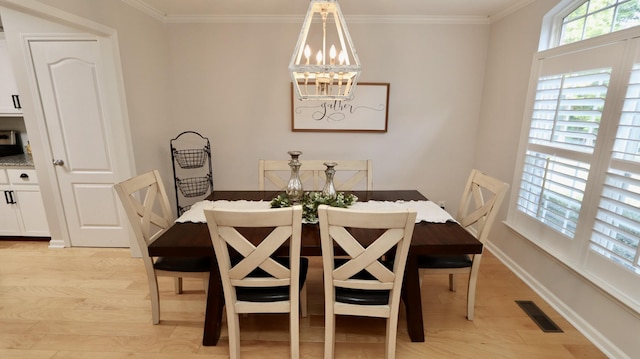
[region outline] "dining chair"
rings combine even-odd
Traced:
[[[482,243],[485,244],[492,226],[509,186],[508,184],[487,175],[476,169],[473,169],[467,181],[457,213],[456,220]],[[449,274],[449,283],[450,291],[456,291],[455,274],[468,274],[467,309],[467,320],[473,320],[475,303],[476,286],[482,254],[449,256],[443,255],[426,255],[418,256],[418,265],[420,269],[420,276],[422,284],[422,276],[426,274]]]
[[[157,170],[153,170],[114,185],[116,191],[124,208],[136,238],[142,257],[149,285],[152,308],[152,318],[153,324],[158,324],[160,320],[160,310],[158,280],[158,276],[174,277],[175,292],[179,295],[182,291],[182,277],[202,278],[205,290],[207,290],[211,263],[211,257],[157,257],[153,258],[149,256],[148,246],[173,223],[173,218],[165,188]]]
[[[252,313],[289,313],[290,321],[290,332],[291,358],[299,358],[299,302],[300,288],[304,286],[308,265],[308,258],[300,258],[302,221],[302,207],[298,205],[285,208],[257,210],[240,210],[216,209],[204,210],[218,265],[222,283],[226,309],[229,337],[230,359],[240,358],[240,345],[239,314]],[[242,232],[249,231],[252,242]],[[262,238],[257,244],[256,237]]]
[[[372,160],[300,160],[300,178],[304,187],[308,190],[312,190],[317,191],[322,190],[325,180],[325,162],[333,162],[337,163],[334,179],[334,185],[337,191],[342,191],[351,190],[357,187],[363,190],[373,190],[372,173]],[[259,190],[264,190],[269,186],[273,186],[279,190],[285,189],[287,185],[291,170],[288,160],[259,160]]]
[[[333,358],[335,350],[335,315],[348,315],[386,318],[386,337],[385,358],[390,359],[395,358],[396,339],[400,298],[405,266],[417,214],[412,210],[387,212],[359,211],[322,205],[318,209],[323,265],[325,300],[325,344],[324,355],[325,359]],[[361,243],[357,240],[365,233],[369,234],[375,230],[377,238],[370,243]],[[346,255],[335,259],[335,246]],[[382,260],[383,256],[394,260]]]

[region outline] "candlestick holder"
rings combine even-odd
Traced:
[[[325,198],[335,199],[337,194],[334,185],[335,166],[338,164],[334,162],[326,162],[322,163],[327,167],[325,171],[326,181],[323,189],[322,194]]]
[[[289,151],[288,153],[291,157],[291,161],[288,163],[291,168],[291,174],[286,189],[286,193],[290,200],[295,204],[299,203],[303,196],[303,185],[300,178],[299,173],[300,168],[301,164],[298,159],[302,152],[298,151]]]

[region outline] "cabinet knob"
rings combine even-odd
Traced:
[[[25,179],[29,178],[28,174],[24,173],[23,173],[18,177]]]
[[[64,165],[64,161],[60,159],[54,159],[53,161],[53,165],[58,166],[62,166]]]

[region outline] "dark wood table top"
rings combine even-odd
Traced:
[[[458,224],[454,222],[446,223],[434,223],[420,222],[415,225],[410,254],[439,254],[482,253],[482,244],[473,236]],[[207,226],[203,223],[176,223],[149,246],[149,255],[154,256],[213,256],[213,250]],[[415,190],[397,190],[379,191],[356,191],[348,192],[357,195],[359,201],[375,200],[380,201],[411,200],[427,200],[422,194]],[[260,200],[269,201],[277,196],[281,192],[275,191],[215,191],[206,199],[211,200]],[[319,228],[317,224],[304,224],[302,231],[302,255],[309,256],[321,256]]]

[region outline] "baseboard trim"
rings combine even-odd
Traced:
[[[63,240],[53,240],[53,239],[49,241],[49,245],[48,247],[52,249],[58,249],[65,248],[65,244]]]
[[[569,322],[609,358],[632,359],[608,339],[599,331],[585,320],[551,292],[501,250],[490,242],[484,244],[488,250],[541,297]]]

